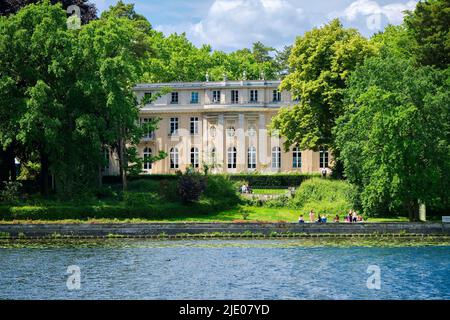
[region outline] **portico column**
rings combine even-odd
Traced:
[[[225,167],[227,165],[226,164],[224,160],[224,141],[225,137],[224,130],[224,115],[219,113],[218,117],[218,121],[216,131],[216,135],[215,139],[216,143],[216,158],[217,164],[221,165],[223,167],[218,169],[222,171],[226,171]]]
[[[237,153],[237,171],[241,171],[245,170],[245,161],[246,151],[245,141],[244,120],[244,114],[240,113],[238,116],[238,124],[236,132],[237,142],[237,147],[236,145]]]
[[[202,142],[201,153],[200,157],[201,161],[208,162],[207,156],[208,154],[207,149],[208,151],[208,134],[207,119],[205,114],[202,114]]]
[[[259,115],[258,134],[258,141],[259,139],[258,147],[258,151],[259,155],[258,160],[260,165],[264,165],[267,164],[267,132],[265,115],[266,114],[262,113]]]

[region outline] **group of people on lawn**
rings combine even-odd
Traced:
[[[344,218],[344,222],[352,223],[363,222],[363,217],[353,210],[349,210],[348,214],[346,214]],[[316,219],[314,210],[309,211],[309,222],[312,223],[326,223],[328,219],[326,214],[322,215],[318,214]],[[299,223],[305,223],[305,221],[303,215],[300,215],[299,219],[298,220]],[[335,223],[339,223],[340,221],[339,215],[336,215],[333,220]]]
[[[246,193],[251,194],[253,193],[253,191],[250,185],[248,184],[244,184],[240,187],[240,191],[242,194]]]

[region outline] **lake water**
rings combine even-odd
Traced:
[[[98,243],[32,244],[24,246],[6,245],[0,246],[0,299],[450,299],[450,246],[402,247],[357,247],[305,246],[297,240],[213,240],[171,241],[131,240],[122,239]],[[79,290],[69,290],[66,283],[69,276],[67,269],[71,264],[80,267],[81,286]],[[368,289],[367,280],[373,273],[366,273],[369,265],[380,267],[380,289]]]

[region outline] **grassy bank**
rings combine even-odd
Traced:
[[[14,204],[0,204],[0,224],[21,223],[129,223],[164,222],[295,222],[302,213],[307,221],[309,210],[314,209],[316,213],[327,214],[330,222],[337,213],[343,222],[345,213],[352,207],[352,190],[346,182],[313,178],[303,182],[292,199],[288,196],[287,189],[262,187],[253,189],[255,199],[241,198],[237,192],[242,181],[234,182],[225,176],[215,175],[207,178],[206,187],[198,201],[187,203],[181,201],[177,191],[177,180],[171,179],[150,180],[146,179],[130,181],[128,192],[122,192],[119,185],[109,185],[98,191],[92,196],[76,200],[59,200],[55,198],[43,198],[38,195],[33,195]],[[408,220],[403,217],[374,218],[364,217],[367,222],[403,222]],[[277,196],[265,202],[257,199],[260,194],[267,194]]]
[[[45,217],[45,214],[36,219],[24,218],[26,219],[16,218],[5,220],[0,220],[0,224],[21,223],[132,223],[167,222],[235,222],[296,222],[300,213],[297,210],[288,208],[274,208],[247,206],[241,206],[234,208],[213,212],[206,215],[195,211],[195,208],[186,208],[182,206],[178,208],[180,211],[175,211],[171,214],[164,213],[161,217],[156,215],[137,217],[128,217],[118,214],[113,217],[103,217],[84,215],[83,219],[79,217],[71,218],[67,217],[67,212],[61,211],[59,215],[56,214],[52,215],[52,219]],[[390,218],[368,218],[367,222],[405,222],[408,220],[404,217],[394,217]],[[115,209],[120,213],[120,207]],[[244,213],[247,217],[244,221]],[[340,221],[343,221],[343,214]],[[55,212],[58,209],[54,208]]]

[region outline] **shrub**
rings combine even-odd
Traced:
[[[179,198],[177,190],[177,181],[169,180],[161,180],[159,181],[158,182],[158,192],[161,198],[162,198],[168,201],[179,201]]]
[[[154,204],[158,202],[159,198],[158,194],[150,192],[125,192],[123,198],[126,205],[132,207],[146,207],[152,204]]]
[[[238,188],[237,184],[232,181],[227,175],[208,175],[207,178],[207,183],[206,188],[204,194],[205,197],[218,201],[225,201],[233,205],[237,204],[240,200],[239,196],[237,192]]]
[[[356,192],[354,187],[346,181],[329,179],[313,178],[303,183],[297,190],[293,199],[291,199],[290,203],[293,207],[301,209],[302,212],[309,212],[312,208],[316,213],[331,214],[343,214],[353,207],[353,202],[355,192]]]
[[[99,199],[112,199],[117,197],[118,195],[118,193],[110,186],[104,186],[96,189],[94,191],[95,196]]]
[[[198,202],[202,194],[206,187],[206,177],[197,172],[189,170],[179,176],[178,185],[178,194],[180,198],[183,203],[187,203]]]
[[[4,181],[4,187],[0,192],[0,200],[6,203],[10,203],[13,204],[18,202],[19,200],[19,191],[22,186],[20,182],[14,181]]]
[[[263,206],[268,207],[285,207],[290,206],[290,198],[286,195],[281,195],[279,196],[274,198],[263,202]]]

